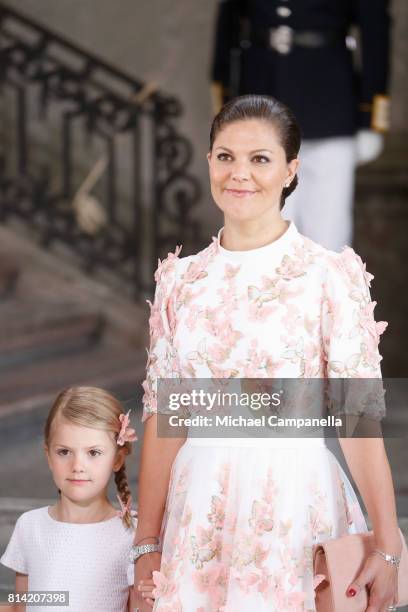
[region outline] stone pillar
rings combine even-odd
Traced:
[[[404,0],[393,0],[391,7],[391,12],[393,21],[392,32],[393,49],[392,54],[392,77],[391,82],[392,104],[392,128],[393,132],[408,132],[408,116],[407,112],[408,104],[408,39],[407,35],[408,27],[408,3]]]
[[[391,7],[392,19],[392,64],[390,90],[391,96],[391,129],[385,140],[385,150],[378,160],[359,169],[357,177],[355,212],[355,249],[367,263],[367,269],[376,276],[372,290],[373,298],[379,302],[375,312],[377,320],[384,319],[389,320],[389,327],[382,338],[381,351],[384,357],[383,372],[384,376],[405,377],[408,371],[408,358],[403,341],[408,337],[408,321],[406,317],[408,310],[408,299],[406,265],[408,258],[408,243],[406,239],[408,216],[408,112],[408,90],[407,86],[408,66],[408,40],[406,34],[408,27],[408,3],[404,0],[393,0]]]

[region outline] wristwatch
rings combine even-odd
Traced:
[[[141,556],[147,553],[156,552],[160,552],[160,546],[157,544],[144,544],[140,545],[133,545],[129,557],[131,562],[135,563]]]

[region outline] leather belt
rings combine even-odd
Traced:
[[[256,29],[251,33],[249,42],[255,44],[263,46],[284,55],[289,54],[295,46],[307,48],[318,48],[326,46],[345,41],[346,36],[344,32],[338,31],[318,31],[296,30],[288,26],[283,25],[275,28]]]

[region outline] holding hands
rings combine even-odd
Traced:
[[[134,600],[135,600],[132,607],[140,612],[151,612],[154,604],[154,596],[153,592],[155,588],[155,584],[153,580],[153,571],[160,571],[161,554],[157,552],[153,552],[142,555],[135,564]]]

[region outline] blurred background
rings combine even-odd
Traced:
[[[4,550],[17,516],[29,508],[44,505],[56,495],[42,453],[42,425],[57,390],[72,384],[96,384],[113,390],[133,412],[133,422],[140,433],[141,393],[146,357],[148,308],[144,300],[151,298],[153,273],[157,260],[182,243],[184,255],[204,247],[222,223],[209,191],[206,156],[213,110],[210,88],[217,1],[163,0],[113,2],[109,0],[14,0],[0,3],[0,449],[0,553]],[[408,3],[404,0],[391,1],[391,122],[380,157],[357,170],[354,216],[354,247],[375,277],[371,293],[377,302],[376,319],[389,321],[389,328],[382,338],[383,372],[386,377],[405,378],[408,367],[406,347],[408,302],[406,263],[408,256],[407,226],[408,164]],[[401,527],[406,527],[408,514],[408,480],[404,437],[386,440],[396,488]],[[138,444],[128,469],[135,494],[138,453]],[[394,421],[403,429],[408,420],[403,400]],[[10,585],[11,573],[0,567],[0,592]]]

